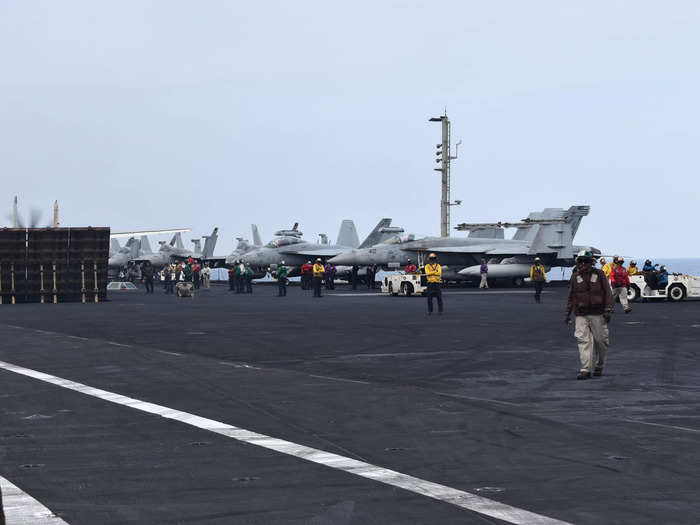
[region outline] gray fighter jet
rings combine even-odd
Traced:
[[[129,262],[138,257],[140,253],[140,242],[132,236],[126,242],[124,247],[120,247],[117,239],[112,238],[110,242],[111,246],[110,255],[108,261],[108,270],[114,272],[128,266]]]
[[[539,256],[546,267],[574,265],[574,254],[583,248],[572,243],[582,218],[590,212],[589,206],[573,206],[567,210],[556,208],[549,208],[539,212],[534,212],[520,223],[461,224],[455,229],[471,231],[467,238],[443,237],[419,237],[412,235],[395,236],[381,244],[368,248],[348,251],[330,259],[331,264],[367,266],[375,264],[381,267],[390,268],[405,265],[408,258],[421,263],[430,252],[436,253],[441,264],[446,266],[450,273],[458,272],[461,276],[468,278],[478,278],[481,258],[489,261],[489,278],[512,279],[518,284],[529,274],[530,266],[535,257]],[[503,239],[504,227],[517,227],[516,233],[512,239]],[[584,247],[596,251],[591,247]]]
[[[108,264],[109,271],[114,272],[127,266],[136,259],[143,255],[147,255],[152,254],[148,240],[148,235],[173,233],[177,234],[190,231],[190,229],[168,229],[164,230],[131,231],[121,232],[112,232],[110,235],[110,248]],[[129,237],[123,249],[120,245],[118,238]],[[140,241],[135,238],[140,234]]]
[[[296,224],[292,230],[282,230],[277,233],[277,237],[261,248],[254,250],[243,255],[242,260],[257,270],[264,271],[277,265],[284,261],[290,270],[289,274],[294,275],[298,272],[298,268],[308,261],[314,261],[318,258],[325,259],[336,256],[351,249],[366,245],[374,239],[382,239],[381,229],[389,227],[391,219],[382,219],[361,246],[355,226],[352,220],[344,220],[341,224],[336,244],[313,243],[302,240]]]
[[[253,241],[252,245],[250,241],[241,237],[236,237],[237,243],[236,248],[229,254],[225,256],[213,256],[205,258],[204,261],[215,267],[232,266],[234,262],[240,260],[243,255],[257,248],[262,248],[262,243],[257,225],[253,224],[251,226]]]
[[[170,242],[160,241],[160,247],[158,251],[154,253],[144,253],[150,250],[150,246],[139,255],[132,260],[137,263],[148,261],[156,268],[161,268],[173,261],[178,261],[190,258],[201,260],[209,258],[213,253],[218,237],[218,228],[214,228],[212,234],[208,236],[202,236],[205,241],[201,253],[185,249],[179,232],[174,235]]]

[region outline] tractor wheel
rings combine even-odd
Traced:
[[[639,288],[635,285],[631,285],[627,291],[627,297],[629,302],[635,302],[639,300],[641,293]]]
[[[679,284],[674,284],[668,289],[667,294],[668,299],[675,302],[682,301],[685,297],[685,290],[683,286]]]

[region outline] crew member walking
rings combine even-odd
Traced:
[[[441,290],[440,286],[442,270],[440,264],[438,264],[436,254],[432,253],[429,256],[429,263],[425,266],[425,270],[427,281],[427,289],[428,313],[430,316],[433,312],[433,297],[437,297],[438,313],[442,315],[443,309],[443,303]]]
[[[141,273],[143,281],[145,285],[147,295],[148,294],[154,294],[154,271],[153,267],[149,261],[146,261],[141,268]]]
[[[284,261],[281,261],[281,263],[278,267],[275,275],[277,279],[278,283],[278,296],[287,296],[287,290],[286,288],[288,271]]]
[[[325,273],[325,269],[321,259],[319,257],[313,266],[313,296],[316,297],[321,297],[321,287],[323,279]]]
[[[625,313],[631,313],[631,308],[628,302],[628,290],[630,286],[630,282],[627,270],[623,266],[624,260],[622,257],[618,257],[613,260],[614,265],[613,265],[610,276],[610,281],[612,289],[612,298],[611,309],[614,309],[615,303],[618,297]]]
[[[611,317],[612,305],[612,294],[608,280],[603,271],[594,267],[594,260],[592,252],[584,250],[577,255],[576,266],[570,281],[570,287],[566,309],[565,323],[571,324],[571,312],[575,313],[575,337],[578,344],[581,367],[577,379],[583,380],[602,375],[606,359],[609,342],[609,332],[608,323]]]
[[[480,268],[480,274],[481,278],[479,288],[482,289],[488,289],[488,284],[487,280],[488,272],[488,265],[485,259],[482,258]]]
[[[541,301],[541,296],[542,290],[546,281],[546,271],[539,257],[536,257],[530,271],[530,278],[534,285],[535,291],[535,301],[540,304]]]

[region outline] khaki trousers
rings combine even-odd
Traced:
[[[616,299],[619,297],[620,303],[625,311],[630,309],[628,301],[627,292],[627,288],[623,286],[624,287],[612,287],[612,303],[614,309]]]
[[[575,337],[578,343],[581,366],[581,372],[592,372],[596,368],[602,369],[604,366],[609,344],[609,332],[608,325],[602,315],[586,315],[575,317]]]
[[[487,275],[487,274],[482,273],[481,275],[481,279],[479,287],[480,289],[483,288],[488,288]]]

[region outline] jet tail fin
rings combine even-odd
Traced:
[[[572,206],[567,210],[552,208],[546,209],[542,212],[530,214],[529,218],[549,220],[553,219],[557,222],[538,224],[534,224],[530,227],[534,232],[528,232],[531,237],[530,251],[535,254],[540,253],[557,253],[557,259],[573,259],[575,250],[573,242],[583,217],[588,215],[590,211],[590,206]]]
[[[110,253],[116,253],[120,251],[121,247],[118,240],[114,238],[110,238]]]
[[[262,245],[262,241],[256,224],[252,224],[251,226],[252,230],[253,242],[254,246],[259,247],[263,246]]]
[[[340,227],[336,244],[340,246],[352,248],[357,248],[359,245],[359,239],[355,225],[352,220],[343,220]]]
[[[392,220],[391,218],[382,218],[378,223],[365,239],[359,246],[360,249],[366,248],[382,242],[392,236],[396,233],[386,233],[381,231],[382,229],[390,227]]]
[[[129,247],[130,251],[130,258],[134,259],[139,256],[140,246],[141,246],[140,241],[131,236],[125,245]]]
[[[184,245],[182,241],[181,234],[180,232],[179,232],[175,234],[175,247],[179,249],[184,249]]]
[[[142,235],[140,240],[141,246],[141,253],[144,254],[152,254],[152,251],[150,243],[147,236],[146,235]]]
[[[211,234],[211,235],[202,237],[206,240],[205,241],[204,246],[202,252],[202,256],[205,258],[209,258],[213,256],[214,251],[218,238],[218,227],[215,227]]]

